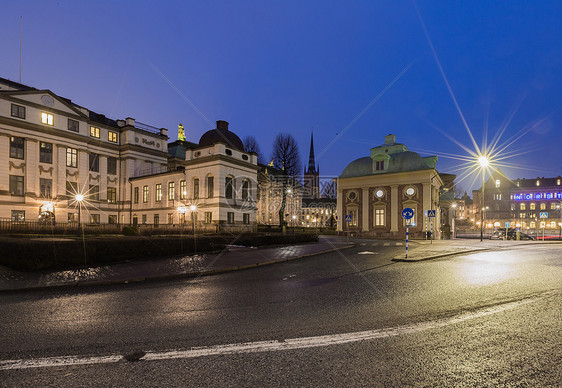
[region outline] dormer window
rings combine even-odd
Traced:
[[[376,161],[375,164],[375,169],[376,171],[380,171],[384,170],[384,161]]]
[[[536,186],[540,186],[540,180],[537,180],[536,182]]]
[[[557,182],[556,184],[558,185],[561,185],[561,179],[557,179],[556,183]]]
[[[501,183],[499,179],[498,178],[495,182],[495,187],[498,188],[500,187],[500,183]]]

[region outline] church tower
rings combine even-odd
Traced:
[[[308,167],[305,167],[304,172],[304,187],[303,198],[320,198],[319,177],[319,166],[316,166],[314,152],[313,138],[313,134],[311,131],[310,153],[309,151]]]

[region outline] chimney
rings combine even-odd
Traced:
[[[168,130],[165,128],[160,128],[160,135],[165,136],[167,136]]]
[[[126,120],[126,125],[134,127],[135,125],[135,119],[133,118],[127,117]]]
[[[396,136],[392,134],[388,134],[390,135],[385,136],[385,144],[391,144],[396,142]]]
[[[122,127],[125,126],[125,120],[123,120],[119,119],[118,121],[117,119],[117,123],[118,127]]]
[[[217,126],[216,129],[222,132],[224,132],[228,131],[228,127],[229,123],[227,121],[219,120],[216,123]]]

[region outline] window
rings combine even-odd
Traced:
[[[406,189],[406,194],[409,196],[411,196],[415,194],[415,189],[412,187],[410,187]]]
[[[70,130],[75,132],[79,132],[79,122],[75,120],[71,119],[68,119],[68,130]]]
[[[117,224],[117,215],[109,215],[108,218],[108,223],[111,224]]]
[[[53,144],[49,143],[40,142],[40,162],[47,163],[52,163],[52,145]]]
[[[147,216],[148,215],[144,214],[141,216],[142,224],[147,224]]]
[[[51,198],[52,190],[52,180],[50,179],[46,179],[40,178],[40,196],[44,198]]]
[[[24,195],[24,177],[22,176],[18,176],[10,175],[10,193],[11,195],[22,196]]]
[[[530,228],[535,228],[536,227],[536,223],[533,221],[531,221],[530,224]]]
[[[225,182],[225,197],[229,199],[232,199],[233,197],[233,178],[231,177],[226,177]]]
[[[137,204],[139,203],[139,187],[135,187],[134,190],[134,203]]]
[[[194,178],[193,183],[193,199],[198,199],[199,197],[199,180],[198,178]]]
[[[173,223],[173,213],[168,213],[167,216],[167,221],[169,225],[172,225]]]
[[[519,216],[519,218],[523,219],[526,218],[526,213],[520,213]]]
[[[249,193],[249,182],[247,181],[243,181],[242,186],[242,199],[244,200],[248,199]]]
[[[54,125],[54,118],[53,114],[42,112],[41,115],[41,123],[44,124],[52,126]]]
[[[557,179],[556,183],[557,185],[561,185],[561,179]]]
[[[207,197],[209,198],[213,198],[214,194],[214,177],[212,176],[208,176],[207,179]]]
[[[100,215],[98,214],[90,214],[90,224],[94,224],[96,225],[100,224]]]
[[[99,186],[97,185],[90,185],[89,188],[88,196],[90,200],[100,201],[99,200]]]
[[[186,181],[185,180],[181,180],[183,181],[180,181],[180,199],[182,200],[186,199],[187,193],[186,185]]]
[[[536,182],[536,186],[540,186],[540,180],[537,180]]]
[[[230,224],[234,224],[234,212],[227,212],[227,223]]]
[[[495,187],[498,188],[500,187],[500,180],[499,179],[495,181]]]
[[[375,194],[377,198],[382,198],[384,195],[384,191],[382,190],[377,190]]]
[[[500,194],[494,194],[494,200],[500,200],[502,199],[502,195]]]
[[[551,221],[550,223],[550,227],[554,229],[555,227],[556,229],[556,223],[555,221]]]
[[[546,210],[546,203],[541,203],[540,206],[540,210]]]
[[[526,205],[525,203],[521,203],[520,206],[520,210],[526,210]]]
[[[212,223],[212,212],[205,212],[205,223],[208,224]]]
[[[154,226],[158,226],[159,224],[159,216],[160,215],[156,214],[154,216]]]
[[[536,206],[535,203],[530,203],[530,208],[528,209],[532,210],[536,210]]]
[[[107,190],[107,199],[108,203],[112,203],[112,204],[116,203],[116,188],[114,187],[108,187]]]
[[[384,226],[385,224],[385,209],[375,209],[375,214],[374,225],[377,226]]]
[[[25,221],[25,211],[21,210],[12,210],[11,213],[11,220],[14,221]]]
[[[148,201],[149,193],[149,189],[147,185],[143,186],[143,203],[147,203]]]
[[[25,119],[26,113],[26,108],[23,106],[12,104],[11,107],[11,116],[23,119]]]
[[[375,164],[375,170],[378,171],[384,170],[384,161],[376,161]]]
[[[118,141],[118,137],[117,133],[112,131],[108,131],[108,141],[115,143],[119,142]]]
[[[99,156],[98,154],[90,153],[89,156],[89,171],[98,172],[99,172]]]
[[[228,155],[232,155],[232,151],[229,149],[225,149],[225,153]]]
[[[14,137],[10,137],[10,157],[13,158],[20,159],[24,159],[24,138]]]
[[[117,159],[113,157],[108,157],[107,160],[107,174],[114,175],[116,175],[117,169]]]
[[[78,195],[78,184],[77,182],[73,182],[67,181],[66,184],[66,195],[70,197],[74,198],[77,193]]]
[[[155,189],[155,201],[160,202],[162,198],[162,184],[156,184]]]
[[[515,211],[516,207],[516,205],[515,204],[511,204],[511,211]]]
[[[76,213],[69,212],[67,215],[67,221],[70,223],[79,221],[78,220],[78,214]]]
[[[70,148],[66,148],[66,166],[69,167],[77,167],[77,157],[78,153],[77,149]]]
[[[173,181],[168,183],[168,200],[170,201],[174,201],[175,199],[175,181],[174,183]]]
[[[97,127],[91,126],[90,129],[90,135],[91,137],[100,138],[100,129]]]
[[[552,202],[554,203],[551,203],[551,205],[550,209],[553,210],[557,208],[557,207],[556,203]]]
[[[243,224],[250,224],[250,214],[248,213],[243,213]]]

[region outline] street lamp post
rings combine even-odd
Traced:
[[[78,236],[81,236],[82,234],[81,214],[81,208],[83,199],[84,201],[84,196],[81,194],[76,194],[75,197],[76,202],[77,200],[78,206]]]
[[[197,248],[196,242],[195,225],[195,216],[197,208],[195,205],[191,205],[190,207],[192,218],[193,240],[194,238],[194,254],[196,254]]]
[[[480,241],[483,241],[484,215],[484,206],[485,198],[484,200],[485,190],[485,169],[489,164],[489,160],[487,156],[481,155],[478,159],[478,164],[480,165],[482,173],[481,204],[481,220]]]
[[[456,210],[457,205],[458,204],[454,203],[452,205],[453,210],[452,225],[452,237],[453,239],[456,237],[455,234],[455,228]]]

